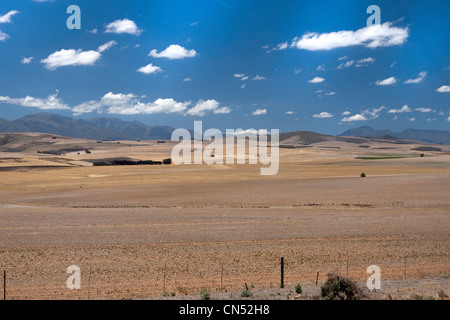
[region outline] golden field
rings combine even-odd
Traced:
[[[396,144],[389,141],[368,141],[363,149],[356,143],[325,141],[298,148],[280,148],[280,170],[275,176],[260,176],[259,165],[214,165],[92,166],[92,162],[110,159],[160,160],[170,157],[173,142],[140,141],[100,142],[36,134],[18,134],[4,143],[0,153],[0,269],[7,272],[7,295],[9,299],[86,299],[163,298],[163,292],[180,299],[196,296],[204,286],[223,298],[236,298],[246,283],[254,291],[266,289],[264,299],[278,298],[269,290],[279,291],[280,258],[285,257],[285,291],[299,283],[315,292],[317,272],[319,285],[325,281],[327,272],[336,271],[354,278],[363,284],[367,279],[366,268],[371,265],[380,265],[382,281],[404,281],[397,287],[390,285],[383,294],[405,298],[414,293],[435,296],[440,289],[450,293],[450,146],[438,146],[442,151],[425,152],[411,151],[416,147],[429,144],[420,143]],[[66,268],[76,264],[82,269],[82,290],[66,289]],[[36,153],[65,149],[71,149],[61,154]],[[363,171],[367,178],[359,177]]]

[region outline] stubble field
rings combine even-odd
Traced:
[[[395,286],[389,285],[375,297],[409,298],[411,294],[436,295],[440,289],[450,293],[450,156],[445,148],[442,152],[428,152],[424,158],[409,150],[416,145],[371,145],[371,150],[362,150],[350,144],[316,144],[309,148],[281,149],[279,174],[272,176],[261,176],[257,165],[90,166],[88,162],[97,159],[124,158],[161,160],[170,156],[172,145],[149,142],[110,144],[70,140],[74,143],[88,145],[91,154],[75,152],[59,156],[38,154],[29,148],[20,152],[0,152],[0,269],[7,273],[7,299],[89,299],[156,298],[170,297],[180,299],[196,296],[205,287],[220,298],[237,298],[245,285],[255,292],[264,292],[263,298],[274,299],[280,297],[280,258],[285,257],[285,291],[299,283],[311,288],[311,296],[324,281],[328,272],[335,271],[364,283],[369,275],[365,271],[369,265],[379,265],[383,282],[404,281]],[[66,268],[77,264],[82,270],[82,290],[68,290]],[[362,160],[355,157],[386,153],[414,155],[396,159]],[[68,144],[67,140],[56,140],[63,146]],[[373,150],[380,146],[391,150]],[[361,179],[360,172],[365,172],[367,177]]]

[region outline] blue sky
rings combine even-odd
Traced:
[[[369,125],[375,128],[399,131],[408,128],[450,130],[450,43],[448,39],[450,8],[449,0],[419,1],[345,1],[193,0],[189,1],[55,0],[1,0],[0,5],[0,118],[12,120],[31,113],[50,112],[79,118],[110,117],[140,121],[149,125],[168,125],[178,128],[192,128],[194,120],[203,120],[205,128],[279,129],[283,131],[309,130],[330,134],[337,134],[354,127]],[[65,23],[70,16],[66,11],[71,4],[81,8],[81,30],[69,30]],[[381,11],[381,25],[367,26],[369,5],[378,5]]]

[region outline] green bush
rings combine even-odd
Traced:
[[[361,300],[364,296],[362,290],[356,283],[356,282],[349,278],[345,278],[338,275],[334,273],[330,273],[325,283],[321,288],[321,296],[326,300]]]
[[[303,292],[300,284],[298,283],[295,287],[295,289],[296,293],[301,294],[303,293],[301,292]]]
[[[251,297],[252,295],[253,294],[249,291],[251,290],[245,289],[241,292],[241,297]]]
[[[163,164],[166,165],[170,165],[172,163],[172,159],[170,158],[165,158],[167,159],[163,159]]]
[[[363,171],[360,176],[361,177],[366,177],[366,175]]]
[[[200,290],[200,295],[202,300],[209,300],[211,299],[209,290],[206,288],[202,288],[201,292]]]

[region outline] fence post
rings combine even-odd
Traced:
[[[284,286],[284,257],[281,257],[281,282],[280,287],[283,288]]]
[[[3,280],[4,284],[4,295],[3,300],[6,300],[6,270],[4,270],[3,278],[4,282]]]
[[[319,274],[319,271],[317,271],[316,280],[316,287],[318,283]]]

